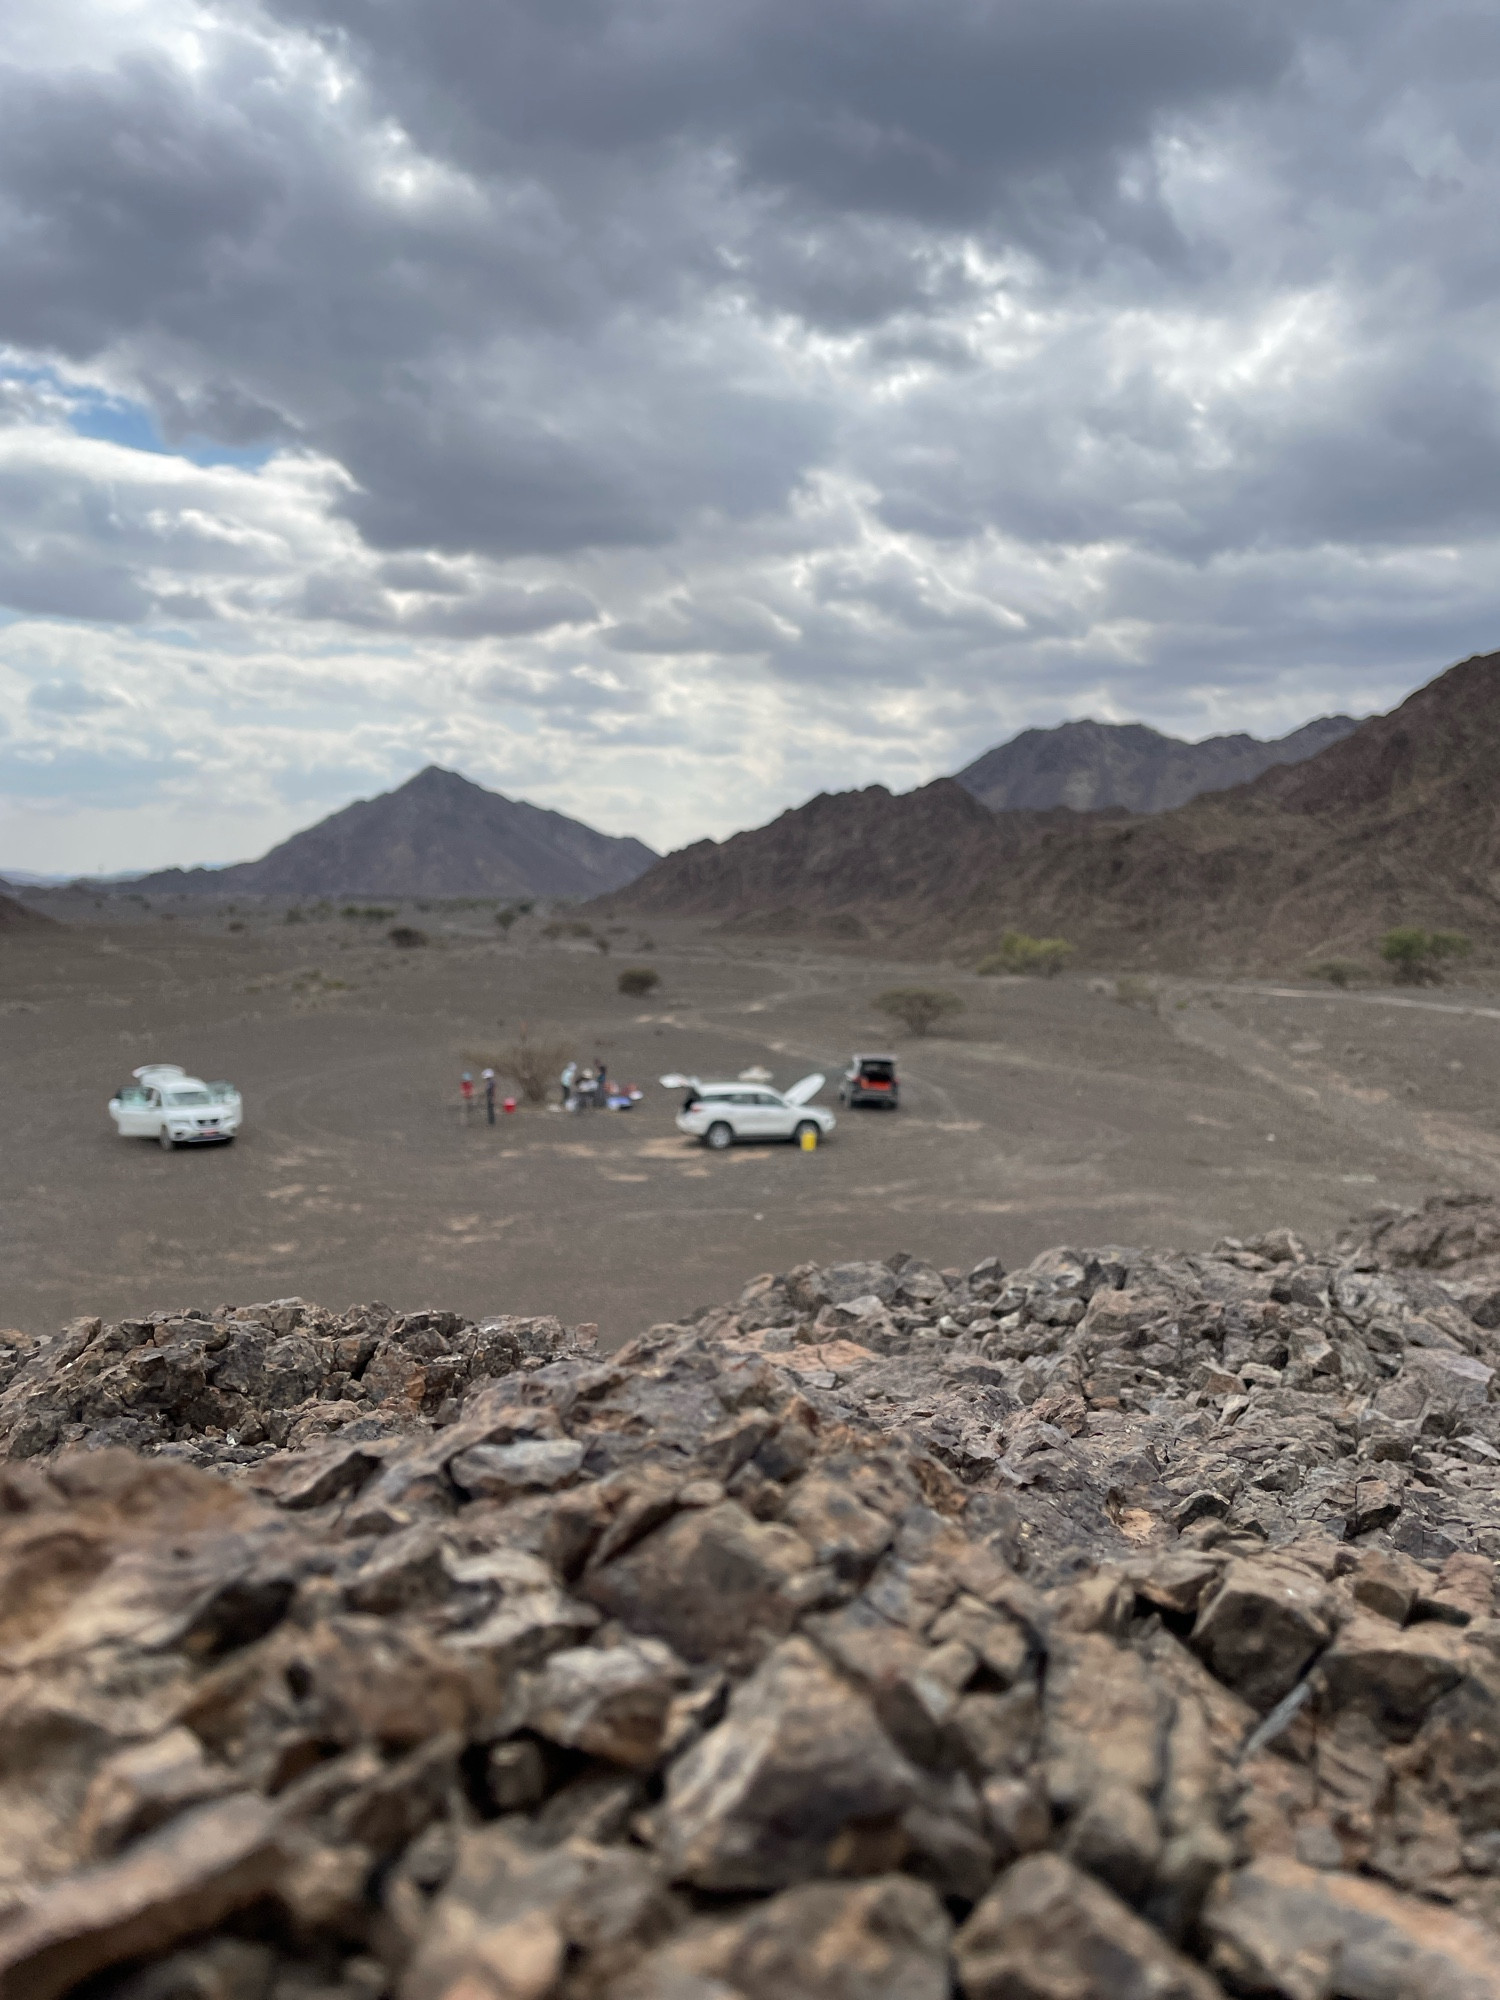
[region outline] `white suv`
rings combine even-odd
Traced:
[[[661,1078],[664,1088],[687,1088],[687,1096],[675,1122],[680,1131],[701,1139],[709,1149],[722,1150],[741,1140],[801,1140],[809,1130],[820,1140],[835,1128],[835,1114],[808,1102],[824,1084],[823,1074],[813,1074],[780,1093],[764,1084],[745,1080],[701,1083],[698,1079],[675,1075]]]
[[[239,1092],[227,1082],[208,1083],[189,1075],[178,1065],[154,1064],[135,1069],[132,1082],[122,1087],[110,1101],[108,1110],[121,1136],[155,1137],[163,1150],[171,1150],[177,1145],[232,1141],[240,1128],[243,1106]]]

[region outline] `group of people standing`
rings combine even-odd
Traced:
[[[496,1122],[497,1076],[494,1068],[486,1066],[481,1073],[481,1080],[487,1123],[493,1126]],[[474,1106],[476,1094],[472,1073],[465,1071],[461,1076],[460,1091],[463,1114],[466,1122]],[[504,1107],[507,1112],[515,1111],[515,1099],[505,1098]]]
[[[609,1082],[606,1062],[597,1056],[592,1067],[582,1067],[570,1060],[560,1076],[561,1101],[564,1111],[607,1108],[609,1100]]]

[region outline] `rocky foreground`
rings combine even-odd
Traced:
[[[614,1356],[552,1320],[326,1312],[299,1302],[76,1323],[50,1344],[7,1337],[0,1416],[0,1991],[33,2000],[82,1989],[100,2000],[916,2000],[1203,2000],[1220,1992],[1318,2000],[1476,2000],[1500,1994],[1500,1403],[1500,1207],[1458,1200],[1375,1221],[1320,1255],[1286,1232],[1202,1254],[1056,1249],[1021,1271],[940,1272],[910,1256],[757,1279],[736,1304],[651,1331]]]

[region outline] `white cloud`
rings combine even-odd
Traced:
[[[922,781],[1024,725],[1089,712],[1193,731],[1290,728],[1318,710],[1382,706],[1447,662],[1500,638],[1500,402],[1494,353],[1497,28],[1478,4],[1266,0],[1228,14],[1173,0],[1068,0],[1037,10],[743,0],[720,10],[602,0],[587,32],[545,0],[402,0],[376,12],[337,0],[71,0],[8,36],[0,95],[0,661],[0,867],[85,867],[236,858],[431,759],[659,846],[759,820],[818,787]]]

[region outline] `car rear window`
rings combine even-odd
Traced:
[[[894,1080],[894,1069],[892,1063],[866,1062],[860,1065],[860,1076],[862,1081],[873,1082],[890,1082]]]

